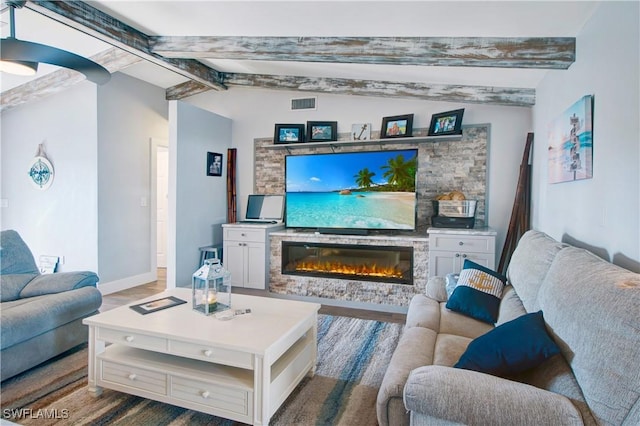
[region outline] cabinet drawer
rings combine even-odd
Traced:
[[[225,228],[224,233],[224,239],[227,241],[254,242],[266,242],[266,233],[264,230],[260,230],[243,228]]]
[[[240,352],[226,349],[209,347],[202,345],[192,343],[177,341],[169,341],[169,353],[212,362],[230,366],[234,366],[249,369],[253,369],[252,355],[248,353]]]
[[[218,409],[244,416],[249,416],[252,412],[253,392],[247,390],[230,387],[217,383],[210,383],[197,381],[174,376],[171,377],[170,392],[171,397],[217,409]]]
[[[166,351],[167,347],[167,340],[163,338],[135,333],[126,332],[117,330],[98,328],[97,337],[99,340],[103,340],[115,343],[119,343],[128,346],[154,350]]]
[[[101,372],[102,380],[163,395],[167,394],[167,375],[162,373],[150,371],[147,370],[109,361],[101,361]]]
[[[464,251],[469,252],[494,253],[495,249],[495,237],[490,237],[456,236],[446,236],[432,235],[430,239],[430,250]]]

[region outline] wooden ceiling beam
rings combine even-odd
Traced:
[[[150,50],[149,36],[122,22],[81,1],[66,2],[60,1],[47,1],[31,0],[26,3],[25,7],[103,41],[172,71],[187,78],[198,82],[215,90],[225,90],[226,88],[222,82],[221,73],[193,59],[184,59],[166,58]]]
[[[0,95],[0,111],[4,112],[23,104],[40,99],[53,94],[58,93],[76,84],[86,80],[85,76],[79,72],[65,68],[61,68],[55,71],[21,85],[5,91]],[[103,66],[111,73],[113,73],[144,60],[139,57],[131,54],[125,51],[114,47],[91,57],[91,60]]]
[[[482,86],[442,85],[422,83],[416,83],[326,78],[229,73],[225,73],[225,84],[230,87],[254,87],[278,90],[289,90],[307,92],[314,92],[349,95],[420,99],[425,100],[464,103],[475,103],[510,106],[529,107],[535,105],[535,90],[526,88],[507,88]],[[167,99],[182,99],[206,91],[205,87],[187,82],[167,89]]]
[[[518,68],[567,69],[575,60],[576,39],[572,37],[555,37],[551,38],[531,37],[526,38],[466,37],[223,37],[197,36],[154,36],[149,38],[151,52],[170,58],[256,60],[374,64]]]

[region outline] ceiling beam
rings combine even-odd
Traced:
[[[0,95],[0,111],[4,112],[28,102],[37,100],[62,91],[69,87],[86,80],[85,76],[79,72],[65,68],[61,68],[55,71],[21,85],[5,91]],[[143,60],[139,57],[117,48],[112,48],[91,57],[91,60],[105,67],[110,73],[114,73],[118,71]]]
[[[230,87],[256,87],[277,90],[290,90],[306,92],[315,92],[348,95],[370,96],[419,99],[437,101],[467,103],[476,103],[511,106],[532,107],[535,103],[535,90],[526,88],[513,88],[455,85],[430,84],[424,83],[342,79],[336,78],[325,78],[229,73],[225,73],[225,84]]]
[[[166,58],[149,50],[149,36],[81,1],[40,1],[34,0],[26,2],[25,7],[66,25],[156,64],[185,77],[196,81],[215,90],[225,90],[226,88],[222,82],[221,73],[193,59],[180,59]]]
[[[151,51],[165,57],[176,58],[254,60],[375,64],[517,68],[567,69],[575,60],[576,39],[572,37],[537,38],[427,37],[240,37],[178,36],[153,36],[149,38]]]

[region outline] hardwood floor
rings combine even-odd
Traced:
[[[132,288],[118,292],[103,296],[103,303],[100,311],[106,311],[164,291],[166,287],[166,269],[158,268],[158,280]],[[407,315],[399,313],[392,313],[369,310],[350,308],[332,306],[323,304],[319,312],[323,314],[352,317],[387,322],[404,323]],[[269,297],[269,292],[262,290],[233,289],[233,291],[238,293],[255,295]]]

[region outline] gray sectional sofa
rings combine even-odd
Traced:
[[[87,341],[88,335],[87,327],[82,324],[82,319],[97,312],[102,302],[101,294],[97,288],[98,277],[95,273],[87,271],[40,274],[30,250],[17,232],[12,230],[0,232],[0,359],[1,381],[7,379]]]
[[[443,279],[433,277],[428,283],[426,293],[414,296],[409,307],[405,329],[384,377],[377,399],[377,413],[380,426],[419,425],[613,425],[636,426],[640,424],[640,275],[615,266],[588,252],[556,241],[541,232],[529,231],[521,238],[511,260],[507,273],[508,283],[502,294],[497,324],[492,325],[446,309],[447,294]],[[544,318],[543,327],[560,349],[560,353],[549,358],[537,366],[509,377],[504,377],[453,367],[474,339],[513,319],[542,310]]]

